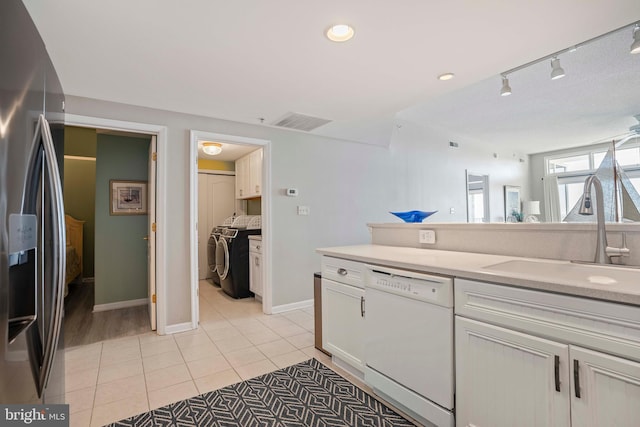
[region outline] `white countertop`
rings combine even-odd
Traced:
[[[585,297],[640,306],[640,269],[614,266],[573,264],[569,262],[473,253],[375,245],[357,245],[336,247],[320,248],[316,251],[325,255],[370,263],[483,281]]]

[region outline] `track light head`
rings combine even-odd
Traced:
[[[554,80],[559,79],[565,76],[565,73],[563,69],[560,65],[560,61],[557,57],[553,57],[551,61],[552,72],[551,73],[551,79]]]
[[[636,24],[633,31],[633,37],[634,41],[631,46],[630,49],[630,53],[632,54],[636,54],[640,53],[640,24]]]
[[[507,96],[511,95],[512,91],[510,87],[508,78],[507,77],[503,75],[502,78],[502,87],[500,93],[501,96]]]

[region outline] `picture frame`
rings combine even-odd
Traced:
[[[505,222],[522,222],[521,201],[521,189],[519,186],[515,186],[505,185],[504,190]]]
[[[148,214],[147,199],[147,181],[119,180],[110,180],[110,215],[144,215]]]

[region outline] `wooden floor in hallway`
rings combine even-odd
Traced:
[[[95,291],[93,282],[85,282],[83,283],[70,283],[69,292],[65,300],[64,339],[65,348],[80,346],[111,339],[137,335],[151,331],[150,322],[147,305],[93,313]]]

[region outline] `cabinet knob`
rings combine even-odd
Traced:
[[[260,244],[259,246],[258,244],[256,247],[257,250],[260,250],[261,248]]]
[[[338,274],[344,276],[348,275],[347,274],[347,270],[343,268],[339,268],[337,271]]]

